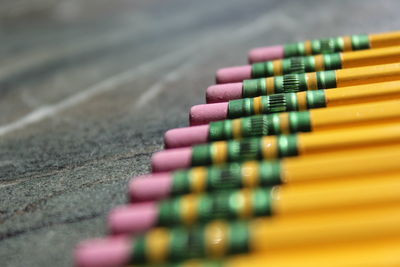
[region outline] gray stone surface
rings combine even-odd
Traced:
[[[290,41],[357,33],[396,30],[399,26],[399,1],[267,1],[263,0],[199,1],[176,0],[106,1],[91,0],[79,1],[28,1],[18,0],[13,7],[10,1],[1,1],[0,26],[0,266],[72,266],[72,248],[82,239],[106,235],[105,217],[111,208],[126,201],[126,186],[130,177],[149,172],[149,158],[153,152],[162,148],[162,134],[166,129],[187,125],[187,111],[192,104],[204,103],[204,89],[214,82],[215,69],[226,66],[246,63],[246,51],[254,46],[278,44]]]

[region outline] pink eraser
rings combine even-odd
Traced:
[[[120,236],[103,239],[98,239],[88,240],[83,242],[78,245],[76,249],[74,254],[75,262],[75,266],[80,267],[120,267],[128,265],[132,257],[131,253],[133,250],[132,246],[133,240],[125,236]]]
[[[172,129],[167,131],[164,136],[165,148],[172,148],[185,147],[190,146],[194,144],[200,144],[208,142],[209,132],[209,125],[200,125],[198,126],[188,127]]]
[[[130,182],[129,187],[129,195],[132,202],[136,202],[156,200],[167,198],[171,194],[172,188],[172,180],[173,178],[171,173],[156,173],[154,174],[145,175],[133,178]]]
[[[158,209],[157,202],[145,202],[135,204],[120,206],[111,211],[108,218],[108,222],[109,228],[113,234],[135,234],[146,231],[157,225],[158,219]]]
[[[207,88],[206,95],[206,101],[207,103],[211,103],[226,102],[230,100],[243,98],[242,97],[242,90],[243,86],[242,82],[238,82],[240,83],[229,83],[225,84],[213,85]]]
[[[188,147],[183,148],[178,148],[161,151],[154,154],[151,159],[152,168],[153,172],[164,172],[179,169],[187,168],[191,166],[192,156],[192,148]]]
[[[205,104],[193,106],[190,111],[190,125],[198,125],[207,124],[210,122],[214,121],[223,120],[227,118],[228,116],[228,102],[225,102],[221,103]]]
[[[262,47],[256,48],[251,50],[248,55],[249,63],[251,63],[267,61],[278,59],[280,59],[284,57],[284,46],[280,45],[276,45],[278,46],[272,46]]]
[[[251,79],[252,77],[252,69],[251,65],[245,65],[243,66],[237,66],[219,69],[217,72],[216,77],[216,82],[219,84],[226,83],[230,83],[241,82],[246,79]]]

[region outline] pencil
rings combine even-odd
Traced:
[[[190,225],[197,223],[203,223],[217,219],[248,219],[261,216],[283,216],[301,214],[311,214],[317,212],[330,212],[335,210],[373,206],[380,206],[392,203],[400,203],[400,172],[385,174],[378,174],[368,178],[356,179],[351,178],[319,183],[307,183],[291,185],[281,185],[270,187],[260,187],[252,189],[231,190],[205,194],[192,194],[151,202],[130,204],[115,208],[109,215],[109,229],[116,234],[133,234],[143,232],[157,226]]]
[[[336,243],[345,243],[366,241],[382,238],[400,238],[400,204],[394,204],[376,208],[353,209],[328,213],[316,213],[312,215],[301,216],[263,217],[247,221],[230,221],[218,220],[202,225],[190,227],[154,228],[143,234],[123,240],[125,246],[123,252],[119,254],[123,259],[128,259],[130,264],[153,263],[161,263],[179,261],[194,258],[221,258],[230,255],[252,252],[256,253],[261,252],[265,254],[299,248],[309,248]],[[114,253],[117,248],[112,244],[103,241],[100,245],[103,254]],[[80,253],[95,254],[89,250],[99,250],[95,243],[84,247]]]
[[[216,79],[217,83],[229,83],[240,82],[247,79],[253,79],[257,78],[278,76],[287,74],[311,72],[342,69],[384,64],[397,63],[400,59],[400,46],[393,46],[385,48],[364,50],[352,52],[327,54],[321,55],[287,58],[278,60],[255,63],[251,65],[236,66],[219,69],[216,74]]]
[[[281,184],[292,184],[316,181],[328,181],[333,179],[346,178],[358,179],[366,176],[400,171],[400,166],[398,159],[400,155],[400,145],[388,146],[354,150],[345,153],[339,152],[326,153],[325,155],[316,154],[305,157],[295,157],[272,161],[249,161],[242,163],[233,163],[221,166],[217,165],[206,167],[197,167],[173,172],[155,173],[134,178],[130,183],[129,192],[132,201],[142,201],[157,200],[178,195],[226,190],[230,189],[262,187]]]
[[[365,103],[352,105],[340,106],[324,109],[313,109],[305,111],[291,112],[286,112],[263,115],[258,115],[229,120],[214,121],[209,124],[173,129],[166,132],[164,136],[165,145],[169,148],[190,146],[192,145],[216,141],[273,135],[303,132],[333,130],[348,127],[354,127],[367,124],[373,125],[387,123],[395,123],[400,121],[400,100],[396,100]]]
[[[305,156],[318,153],[328,153],[336,151],[345,151],[366,147],[400,144],[400,124],[396,123],[390,123],[377,126],[372,124],[365,127],[360,127],[346,128],[341,130],[303,133],[286,135],[270,136],[247,138],[238,140],[224,141],[220,141],[189,147],[164,150],[154,153],[151,159],[151,163],[153,172],[162,172],[193,167],[194,166],[206,166],[216,164],[223,164],[229,162],[237,162],[253,160],[272,159],[296,156]]]
[[[245,80],[243,82],[214,85],[207,88],[206,95],[207,103],[225,102],[229,100],[281,93],[295,92],[322,89],[327,89],[350,86],[399,80],[400,74],[400,64],[396,63],[392,64],[378,65],[356,68],[314,72],[298,74],[290,74],[265,78]]]
[[[276,59],[290,57],[311,55],[320,54],[329,54],[337,52],[344,52],[356,50],[380,48],[385,47],[400,45],[400,32],[393,31],[385,33],[356,35],[339,37],[327,38],[312,40],[301,42],[289,43],[284,45],[280,45],[267,47],[262,47],[254,49],[249,52],[249,62],[251,63]]]
[[[246,267],[250,266],[255,267],[297,267],[301,266],[314,267],[345,267],[395,267],[400,265],[400,258],[398,254],[400,250],[400,239],[379,239],[366,242],[358,242],[347,244],[334,244],[329,246],[317,247],[310,249],[299,249],[284,251],[274,251],[274,253],[252,253],[229,257],[222,260],[191,260],[178,264],[173,264],[169,266],[184,267]]]
[[[232,100],[226,102],[196,105],[190,109],[190,121],[192,125],[198,125],[220,120],[237,118],[262,114],[268,114],[292,111],[299,111],[318,108],[342,106],[346,105],[367,103],[381,101],[397,99],[400,97],[400,81],[387,82],[345,87],[340,87],[333,90],[327,90],[325,89],[292,93],[275,94],[267,96],[262,96],[251,98],[247,98]]]

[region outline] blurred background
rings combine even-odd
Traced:
[[[80,240],[106,235],[106,213],[113,207],[126,201],[126,186],[131,176],[149,172],[148,160],[153,152],[162,148],[162,135],[167,129],[188,125],[188,110],[191,105],[204,103],[205,88],[214,83],[214,74],[218,68],[246,63],[246,52],[253,47],[331,36],[399,30],[400,20],[398,13],[400,2],[367,0],[351,1],[302,1],[228,0],[224,1],[150,0],[0,0],[0,266],[71,266],[73,248]]]

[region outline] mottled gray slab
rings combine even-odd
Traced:
[[[399,25],[399,1],[267,1],[263,0],[201,1],[173,0],[110,1],[88,0],[82,1],[18,0],[13,7],[11,1],[0,1],[2,9],[16,10],[13,14],[1,9],[0,17],[0,266],[71,266],[73,248],[80,240],[106,235],[106,215],[111,208],[126,201],[126,186],[131,176],[143,174],[149,171],[149,158],[153,152],[162,148],[162,134],[166,129],[187,125],[187,112],[191,105],[204,103],[204,89],[214,82],[214,71],[222,66],[246,64],[246,53],[251,47],[277,44],[291,41],[347,34],[395,30]]]

